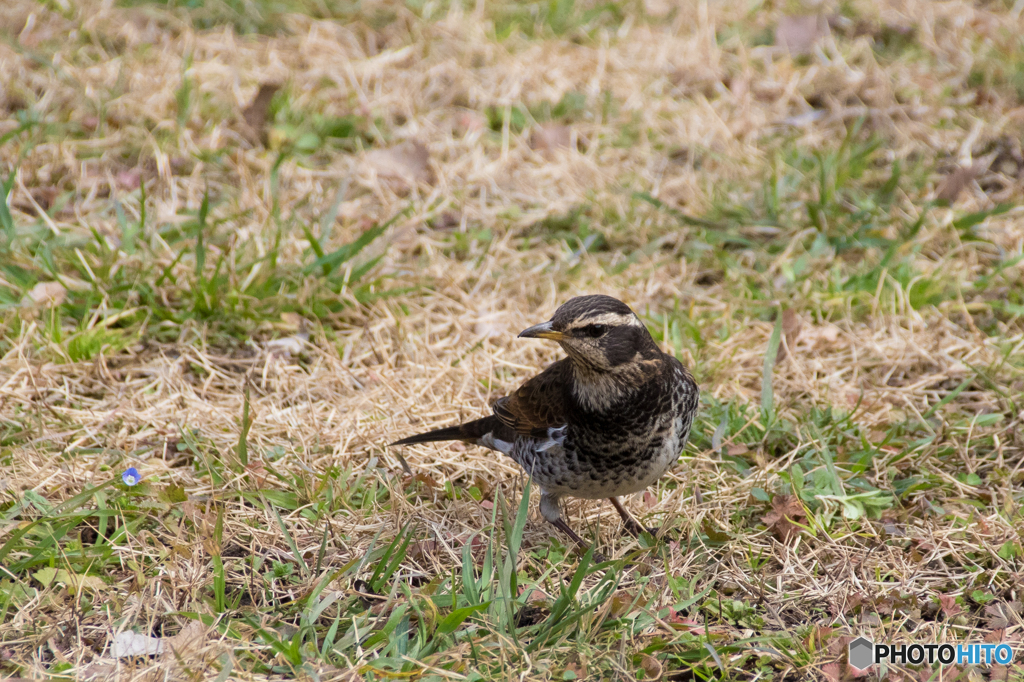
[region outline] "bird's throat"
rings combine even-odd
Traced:
[[[611,371],[597,371],[574,364],[574,377],[572,392],[582,408],[590,412],[604,413],[621,404],[637,391],[647,381],[641,367],[627,366],[618,367]]]

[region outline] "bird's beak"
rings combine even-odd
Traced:
[[[562,332],[556,331],[552,328],[552,322],[548,321],[528,328],[519,333],[518,337],[535,338],[542,338],[557,341],[561,341],[565,336]]]

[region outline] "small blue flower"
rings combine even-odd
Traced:
[[[122,479],[125,485],[130,486],[136,485],[142,479],[138,471],[135,467],[129,467],[122,475]]]

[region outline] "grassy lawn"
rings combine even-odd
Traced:
[[[3,0],[0,24],[0,677],[41,679],[576,680],[851,680],[846,644],[859,634],[882,643],[1009,643],[1018,649],[1013,665],[875,666],[866,679],[1024,679],[1024,21],[1019,0],[764,2],[757,0],[450,2],[446,0]],[[692,368],[704,395],[687,451],[657,486],[624,502],[643,523],[665,527],[661,538],[631,538],[608,503],[570,500],[565,518],[610,560],[579,558],[537,512],[538,495],[512,461],[463,444],[387,449],[384,444],[417,431],[489,413],[489,404],[560,356],[557,347],[514,338],[572,295],[606,292],[632,305],[662,346]]]

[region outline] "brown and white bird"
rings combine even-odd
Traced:
[[[463,441],[499,451],[515,459],[542,491],[540,507],[543,517],[584,547],[584,541],[562,520],[558,502],[563,495],[589,499],[609,498],[633,535],[643,530],[616,498],[643,490],[661,478],[681,455],[698,408],[699,389],[687,368],[674,357],[661,351],[642,322],[627,305],[609,296],[591,295],[573,298],[558,308],[551,320],[523,330],[518,336],[557,341],[568,355],[522,385],[515,393],[495,401],[492,416],[400,439],[391,445],[407,445],[439,441]]]

